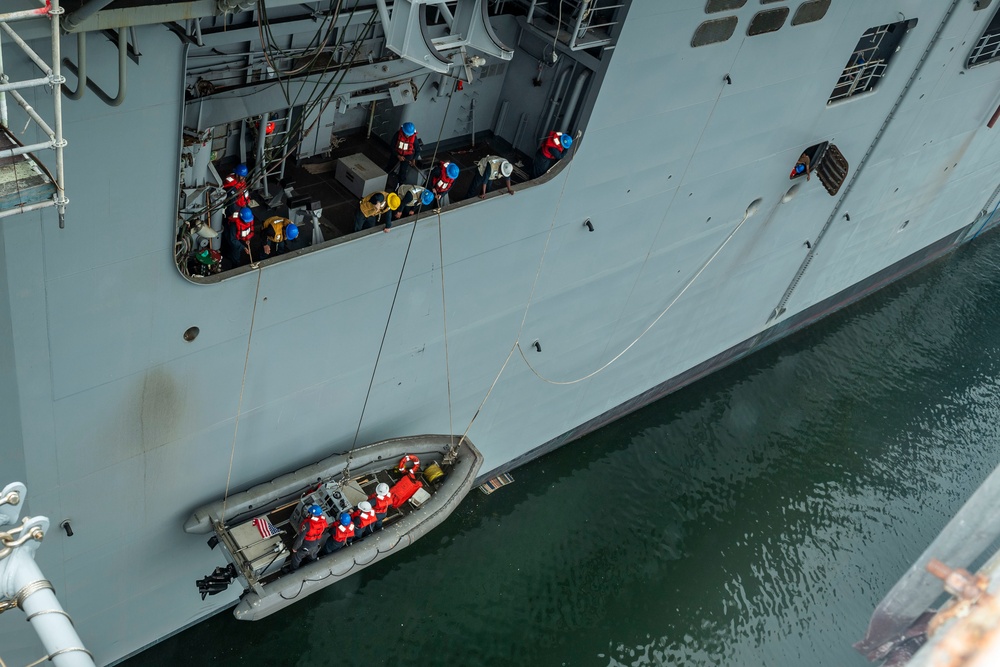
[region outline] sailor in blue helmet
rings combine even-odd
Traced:
[[[810,180],[811,164],[811,159],[808,152],[803,152],[800,156],[793,168],[790,174],[790,180],[801,176],[804,174],[808,180]]]
[[[437,169],[433,174],[430,181],[430,188],[437,200],[439,207],[449,204],[447,196],[454,184],[460,173],[460,168],[456,163],[448,161],[442,161]]]
[[[230,175],[225,178],[223,182],[223,187],[231,201],[237,208],[240,208],[249,206],[250,200],[249,188],[246,181],[249,171],[245,164],[239,164]]]
[[[294,241],[299,235],[298,227],[289,219],[279,216],[274,216],[265,220],[263,225],[264,237],[263,251],[265,255],[276,256],[287,251],[287,241]]]
[[[429,190],[419,185],[403,184],[397,188],[397,193],[401,201],[400,208],[392,215],[396,220],[416,214],[420,210],[421,206],[429,206],[434,200],[434,194]]]
[[[297,534],[292,546],[291,570],[296,570],[304,560],[315,560],[326,536],[327,526],[327,521],[320,506],[314,504],[306,507],[304,520],[299,525]]]
[[[339,521],[330,538],[327,542],[324,548],[325,553],[332,553],[353,542],[355,535],[355,527],[351,514],[347,512],[342,512],[339,518]]]
[[[245,257],[250,258],[250,243],[254,236],[254,216],[252,210],[248,207],[243,207],[232,212],[226,219],[223,239],[224,243],[224,254],[234,268],[242,265]]]
[[[404,122],[391,141],[389,158],[384,169],[389,176],[398,170],[398,183],[406,182],[409,166],[417,168],[417,162],[421,156],[422,141],[418,138],[416,128],[412,122]]]
[[[533,177],[538,178],[549,170],[554,163],[563,157],[565,152],[572,146],[573,141],[570,135],[562,132],[552,131],[544,139],[535,155],[533,163]]]

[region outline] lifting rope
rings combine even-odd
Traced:
[[[225,516],[228,497],[232,479],[232,471],[234,463],[238,432],[249,362],[253,331],[255,322],[256,309],[259,298],[261,282],[262,272],[259,261],[255,262],[253,258],[248,244],[247,249],[250,259],[250,267],[257,272],[257,281],[251,316],[250,326],[247,341],[247,347],[245,356],[239,397],[234,427],[234,431],[227,473],[227,477],[221,515],[223,525],[225,525]],[[372,22],[372,18],[369,21],[351,46],[351,50],[355,51],[361,46],[364,37],[371,28]],[[313,108],[322,98],[323,95],[336,78],[333,78],[320,93],[320,97],[307,101]],[[349,67],[344,67],[337,85],[339,87]],[[337,46],[343,45],[345,39],[342,38]],[[318,80],[316,86],[314,86],[313,94],[320,84]],[[340,3],[338,3],[336,12],[339,16]],[[292,152],[293,148],[282,159],[286,157]],[[348,469],[350,464],[350,459],[348,462]],[[304,119],[306,114],[302,114]],[[263,177],[267,176],[266,172]],[[351,15],[353,18],[353,11]]]
[[[517,334],[505,360],[481,402],[475,411],[458,442],[453,447],[450,453],[457,450],[466,439],[473,424],[476,420],[510,361],[515,350],[519,348],[519,343],[538,281],[558,214],[559,206],[553,212],[542,253],[540,257],[536,272]],[[569,179],[569,175],[574,163],[570,161],[558,200],[561,204],[564,197],[566,185]],[[576,138],[579,139],[579,132]]]
[[[231,482],[231,477],[235,454],[238,431],[249,361],[253,333],[255,321],[256,308],[259,296],[262,272],[258,264],[252,265],[256,269],[257,281],[249,329],[239,397],[236,415],[225,490],[221,515],[223,525],[225,525],[226,506]]]
[[[473,415],[459,441],[459,445],[464,441],[511,359],[515,350],[519,352],[529,370],[542,381],[554,385],[569,385],[578,383],[595,376],[609,367],[619,359],[644,337],[694,283],[716,258],[750,217],[755,214],[760,204],[760,200],[756,200],[748,206],[742,219],[722,243],[671,301],[639,335],[620,352],[602,366],[582,377],[571,380],[560,381],[547,378],[537,371],[528,360],[521,345],[520,340],[547,251],[558,212],[558,206],[554,213],[532,287],[526,304],[523,318],[515,340],[505,360],[482,401]],[[559,200],[561,203],[572,164],[570,163]]]
[[[452,462],[462,441],[456,443],[454,439],[453,412],[450,369],[450,362],[445,285],[441,209],[437,208],[437,226],[439,246],[439,260],[442,296],[443,328],[443,334],[445,358],[448,415],[449,419],[449,436],[451,440],[451,444],[445,458],[445,462]],[[430,169],[434,168],[434,161]]]
[[[572,380],[553,380],[542,375],[530,362],[520,344],[519,338],[515,345],[528,368],[537,377],[544,382],[555,385],[570,385],[578,383],[593,377],[608,368],[640,341],[657,323],[693,284],[716,258],[748,219],[756,210],[759,201],[755,201],[747,210],[741,221],[687,283],[660,313],[638,336],[616,355],[603,365],[586,375]]]
[[[358,440],[383,349],[405,271],[406,264],[415,234],[416,227],[421,217],[422,210],[418,208],[411,226],[411,232],[400,270],[379,348],[376,358],[360,416],[351,448],[348,453],[347,463],[342,474],[342,481],[349,479],[350,470],[353,454],[357,447]],[[429,170],[433,170],[436,163],[440,143],[450,107],[453,95],[449,95],[443,115]],[[448,394],[449,420],[451,420],[451,409],[450,376],[448,382]],[[447,334],[445,331],[446,359],[446,371],[447,369]],[[440,208],[438,208],[439,239],[440,241]],[[443,263],[442,263],[442,292],[444,288]]]

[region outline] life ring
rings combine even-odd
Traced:
[[[418,458],[414,455],[407,454],[399,460],[398,471],[404,473],[415,474],[419,467],[420,463]]]

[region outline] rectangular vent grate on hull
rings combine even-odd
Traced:
[[[835,145],[830,144],[815,170],[825,188],[831,196],[835,196],[839,191],[845,180],[849,171],[849,165],[846,159]]]
[[[504,473],[493,478],[482,484],[479,488],[485,495],[491,494],[500,488],[514,482],[513,477],[508,473]]]

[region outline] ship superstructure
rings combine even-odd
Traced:
[[[370,442],[419,433],[467,433],[483,454],[486,480],[694,380],[910,272],[993,226],[999,188],[995,122],[1000,105],[998,4],[987,0],[696,0],[397,2],[80,1],[63,3],[61,50],[67,83],[18,93],[54,128],[52,94],[62,98],[65,227],[55,205],[0,220],[0,471],[31,486],[28,510],[73,531],[49,531],[37,558],[98,664],[110,664],[236,602],[236,590],[201,600],[193,582],[225,561],[182,527],[194,508]],[[355,233],[350,219],[357,200],[336,176],[338,161],[364,154],[380,168],[394,133],[406,121],[420,128],[425,173],[446,156],[469,175],[485,150],[514,163],[514,197],[499,189],[484,200],[456,196],[441,209]],[[219,181],[240,160],[250,165],[257,211],[289,215],[309,240],[281,256],[198,274],[188,254],[213,247],[229,203]],[[43,653],[16,616],[0,616],[0,658],[25,665]],[[550,129],[571,133],[574,147],[547,174],[532,177],[535,148]],[[2,34],[3,70],[11,82],[38,79],[36,64]],[[9,105],[8,132],[24,147],[47,142],[39,125],[27,126],[22,107]],[[36,54],[53,52],[48,21],[22,21],[15,28]],[[35,153],[40,167],[56,168],[51,154]],[[38,9],[40,2],[21,0],[10,11]]]

